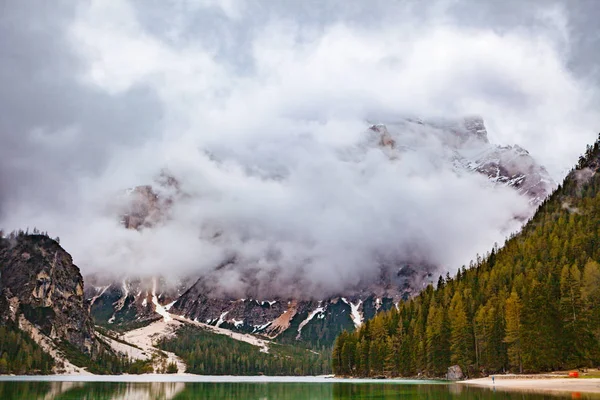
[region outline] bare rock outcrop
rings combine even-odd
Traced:
[[[455,381],[463,380],[465,377],[461,368],[459,365],[455,365],[448,368],[447,376],[446,377],[448,380]]]
[[[84,299],[83,279],[77,266],[74,265],[71,257],[56,241],[44,235],[17,234],[5,239],[0,239],[0,318],[4,321],[11,319],[16,322],[23,317],[51,339],[58,342],[66,340],[84,353],[93,356],[98,349],[93,322],[90,316],[88,306]]]

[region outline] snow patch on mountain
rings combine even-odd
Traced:
[[[94,288],[98,294],[94,295],[90,300],[90,305],[93,305],[95,301],[103,295],[107,290],[110,286],[111,285],[107,285],[103,287],[96,287]]]
[[[220,327],[225,321],[225,317],[228,313],[230,311],[224,311],[220,316],[215,326],[218,327]]]
[[[303,329],[317,314],[321,314],[325,311],[326,307],[321,306],[321,302],[319,302],[319,306],[308,315],[306,319],[301,322],[297,330],[298,334],[297,333],[296,339],[299,340],[301,336],[302,327]]]
[[[153,281],[152,297],[152,301],[155,307],[155,311],[164,318],[165,321],[170,321],[171,317],[167,310],[160,304],[156,295],[156,278],[154,278]]]
[[[347,304],[351,307],[351,317],[354,324],[356,328],[358,328],[362,325],[364,318],[362,312],[361,314],[360,308],[362,304],[362,300],[360,300],[355,304],[349,301],[345,298],[342,298],[342,301]]]

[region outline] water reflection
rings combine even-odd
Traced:
[[[309,399],[342,400],[358,399],[381,400],[395,399],[476,400],[500,399],[507,400],[549,400],[578,398],[585,399],[600,399],[600,396],[584,394],[567,394],[559,395],[505,392],[454,385],[420,385],[389,383],[233,383],[182,383],[178,382],[146,383],[61,382],[0,382],[0,399],[8,400],[164,400],[212,399],[217,400],[299,400]]]
[[[172,400],[185,389],[186,384],[179,382],[145,383],[133,383],[73,382],[0,382],[0,399],[23,400],[69,400],[73,399],[84,400]]]

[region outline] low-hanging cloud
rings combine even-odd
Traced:
[[[0,64],[0,79],[11,88],[0,102],[20,105],[0,126],[3,142],[9,145],[0,149],[0,214],[4,228],[35,226],[59,236],[85,273],[103,271],[122,274],[211,275],[226,292],[241,294],[250,286],[268,289],[281,296],[299,288],[310,294],[332,294],[377,276],[380,264],[416,261],[451,271],[483,252],[519,226],[514,216],[529,213],[527,201],[510,188],[492,186],[483,175],[456,172],[438,130],[400,132],[408,150],[395,159],[370,140],[369,122],[389,123],[410,118],[455,118],[475,114],[483,115],[493,143],[522,145],[559,180],[594,136],[598,118],[588,76],[570,66],[576,52],[569,13],[558,3],[526,10],[526,21],[509,21],[497,26],[485,21],[463,20],[464,8],[481,11],[481,6],[470,2],[438,2],[425,8],[410,2],[393,6],[378,3],[360,20],[362,5],[352,3],[338,16],[325,9],[321,15],[295,3],[285,10],[276,5],[265,11],[252,2],[182,2],[178,4],[88,1],[74,7],[62,2],[35,31],[33,16],[23,7],[13,4],[2,19],[2,31],[24,43],[20,57],[13,42],[0,42],[13,56]],[[177,178],[182,193],[169,209],[169,217],[152,229],[126,230],[121,226],[115,200],[125,188],[151,183],[163,169]],[[45,68],[31,63],[33,82],[12,76],[25,57],[35,60],[38,43],[50,43]],[[49,37],[43,33],[53,29],[61,34]],[[227,259],[235,262],[214,272]]]

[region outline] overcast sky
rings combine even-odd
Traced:
[[[238,237],[228,247],[246,247],[250,258],[271,250],[276,237],[283,237],[285,243],[274,246],[298,264],[324,257],[314,268],[335,264],[331,280],[348,264],[364,265],[374,252],[416,236],[433,243],[441,240],[442,246],[462,248],[439,262],[456,266],[506,233],[499,230],[520,206],[511,194],[475,190],[476,182],[449,179],[444,172],[423,174],[426,190],[380,161],[369,161],[377,180],[359,181],[362,172],[348,172],[334,154],[360,142],[367,121],[394,121],[406,116],[455,118],[479,113],[485,120],[492,143],[523,145],[559,182],[600,130],[598,52],[600,3],[594,0],[462,1],[315,1],[160,0],[62,1],[26,0],[0,2],[0,225],[7,229],[34,225],[60,237],[84,269],[146,266],[150,261],[137,254],[166,243],[152,270],[172,261],[192,270],[206,268],[223,257],[224,248],[196,246],[198,224],[217,219],[231,229],[255,227],[262,242],[250,245]],[[196,201],[181,207],[179,222],[154,235],[118,231],[106,203],[118,190],[150,182],[163,167],[175,173]],[[386,210],[398,208],[389,225],[376,236]],[[327,258],[359,243],[370,243],[343,258]],[[226,164],[212,164],[206,153],[221,154]],[[406,168],[429,171],[427,162],[415,161]],[[290,178],[273,184],[274,172]],[[427,228],[419,226],[425,215],[431,219]],[[469,210],[481,205],[469,221]],[[348,225],[348,218],[359,214],[360,218]],[[302,241],[303,252],[291,252]],[[323,246],[312,252],[315,241]]]

